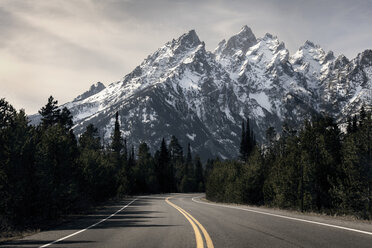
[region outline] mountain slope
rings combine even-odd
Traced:
[[[327,112],[341,121],[345,115],[354,113],[365,103],[371,104],[372,72],[372,51],[368,50],[358,55],[358,57],[350,61],[344,56],[334,57],[332,52],[326,52],[320,47],[308,41],[292,56],[279,39],[269,33],[258,39],[248,26],[244,26],[239,33],[227,40],[223,40],[213,52],[206,51],[204,44],[193,30],[167,43],[149,56],[138,66],[121,80],[113,83],[106,87],[101,84],[94,85],[86,92],[65,105],[73,114],[75,123],[74,130],[77,135],[81,134],[90,122],[98,127],[105,142],[108,142],[113,129],[115,112],[119,111],[121,128],[129,144],[136,146],[142,141],[146,141],[153,151],[158,148],[162,138],[169,138],[172,134],[176,135],[184,147],[190,142],[194,152],[200,153],[203,159],[216,155],[222,158],[230,158],[238,156],[240,133],[240,125],[243,119],[249,117],[256,136],[260,142],[264,142],[266,129],[272,125],[279,133],[284,122],[292,128],[298,128],[304,120],[319,112]]]

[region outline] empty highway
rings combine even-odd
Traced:
[[[129,198],[101,208],[95,212],[56,227],[22,239],[0,245],[2,247],[161,247],[196,247],[201,248],[226,247],[372,247],[372,225],[366,222],[348,221],[335,219],[330,217],[302,215],[285,211],[224,204],[214,204],[201,199],[202,194],[169,194],[165,195],[144,196]]]

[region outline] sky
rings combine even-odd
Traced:
[[[344,54],[350,59],[366,49],[372,49],[372,0],[183,0],[31,0],[0,0],[0,98],[4,98],[17,109],[24,108],[27,114],[34,114],[47,102],[47,98],[52,94],[62,105],[89,89],[90,85],[99,81],[106,85],[119,80],[129,73],[149,55],[169,41],[194,28],[200,39],[206,43],[207,50],[213,51],[221,39],[226,39],[239,32],[243,25],[248,25],[258,38],[268,33],[275,35],[283,42],[292,55],[307,39],[319,45],[326,51],[332,50],[337,55]]]

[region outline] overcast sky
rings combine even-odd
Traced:
[[[4,97],[17,109],[24,108],[27,114],[33,114],[46,103],[48,96],[53,95],[61,104],[71,100],[88,89],[92,83],[100,81],[106,85],[119,80],[141,63],[144,58],[168,41],[178,37],[191,29],[195,29],[201,40],[205,42],[208,50],[213,50],[222,39],[228,38],[239,31],[243,25],[248,25],[258,38],[267,33],[275,34],[283,42],[292,54],[307,40],[312,41],[325,49],[334,51],[335,55],[344,54],[351,59],[366,49],[372,49],[372,0],[204,0],[111,0],[107,1],[91,0],[0,0],[0,98]]]

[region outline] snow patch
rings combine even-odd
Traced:
[[[261,92],[253,94],[252,92],[251,94],[250,92],[249,97],[255,99],[260,106],[264,108],[268,111],[270,111],[271,107],[271,104],[269,98],[266,94],[265,92],[261,91]]]
[[[191,134],[187,133],[186,135],[190,140],[194,141],[194,140],[196,136],[196,134],[194,133]]]

